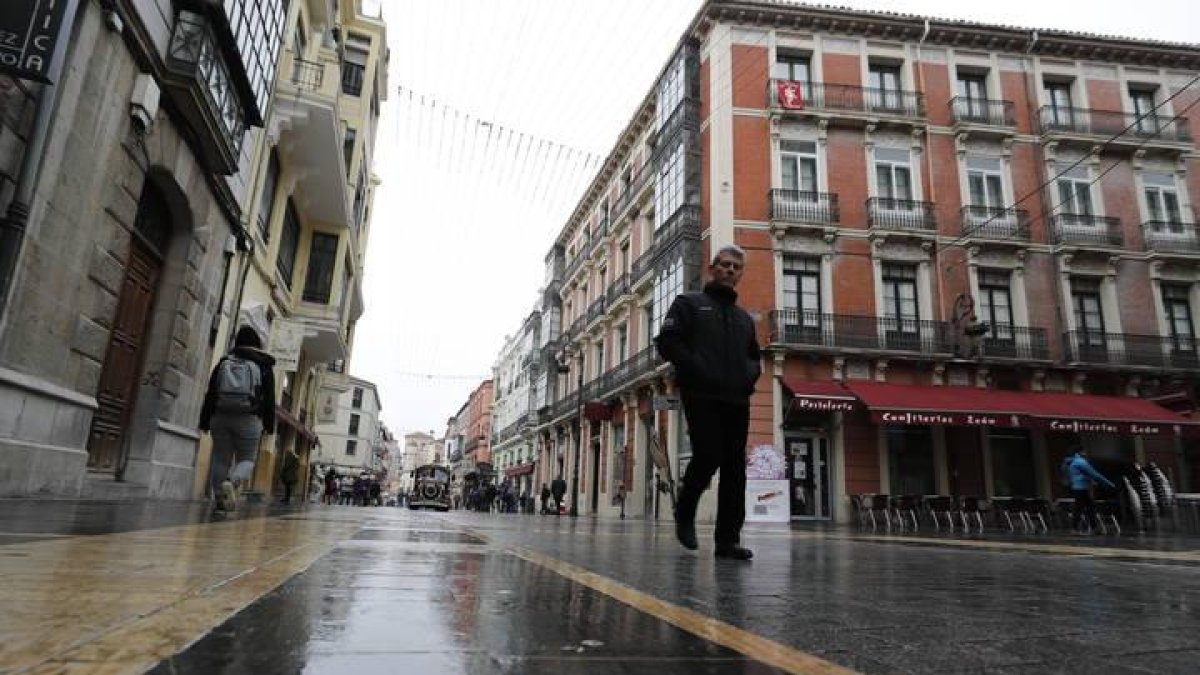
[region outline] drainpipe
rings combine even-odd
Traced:
[[[49,137],[50,128],[57,105],[68,46],[78,11],[79,0],[67,0],[63,20],[51,59],[51,66],[48,76],[50,83],[42,87],[37,101],[33,128],[25,150],[13,197],[8,207],[6,215],[0,221],[0,325],[3,324],[31,209],[38,178]]]
[[[940,248],[935,238],[933,248],[933,271],[935,278],[936,299],[935,308],[935,319],[943,322],[945,317],[944,306],[944,272],[941,265]],[[928,123],[925,127],[925,158],[926,168],[930,181],[928,187],[928,203],[937,204],[932,153],[931,133]],[[921,54],[923,45],[931,31],[930,19],[925,19],[923,32],[918,42],[915,75],[917,91],[921,96],[925,95],[922,71],[922,63]]]

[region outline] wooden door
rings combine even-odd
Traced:
[[[89,468],[117,472],[121,467],[128,427],[141,369],[143,348],[150,323],[161,265],[159,256],[137,236],[132,239],[131,250],[108,348],[101,374],[97,395],[98,409],[94,415],[89,440]]]

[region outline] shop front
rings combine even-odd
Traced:
[[[1004,390],[957,386],[922,386],[858,380],[841,383],[784,379],[783,439],[786,451],[793,518],[816,519],[837,516],[841,499],[860,494],[971,496],[983,498],[1030,497],[1053,499],[1063,496],[1056,469],[1064,458],[1077,447],[1088,451],[1097,467],[1118,476],[1134,464],[1156,463],[1177,486],[1182,470],[1179,445],[1200,432],[1200,424],[1148,400],[1128,397]]]

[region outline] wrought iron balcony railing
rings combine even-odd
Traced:
[[[924,96],[917,92],[894,89],[884,89],[825,83],[771,79],[770,84],[770,102],[773,107],[794,110],[806,109],[839,110],[867,113],[876,113],[918,118],[925,115]],[[780,91],[785,92],[785,100],[780,99]]]
[[[902,231],[934,232],[936,228],[933,204],[929,202],[879,197],[872,197],[866,201],[868,225],[871,229]]]
[[[1147,248],[1154,251],[1170,251],[1200,254],[1200,236],[1195,223],[1187,223],[1175,221],[1147,221],[1143,226]]]
[[[1005,324],[991,326],[989,332],[972,344],[957,336],[949,322],[882,317],[839,315],[785,309],[770,311],[769,316],[772,343],[794,347],[809,347],[825,349],[858,349],[872,351],[914,352],[932,355],[957,355],[967,357],[1008,358],[1026,360],[1046,360],[1050,359],[1046,333],[1042,328],[1013,326]]]
[[[962,231],[963,236],[981,239],[1000,240],[1028,241],[1030,237],[1028,212],[1022,209],[1011,209],[975,206],[964,206],[960,212]]]
[[[616,300],[630,292],[630,280],[629,276],[622,274],[608,289],[606,295],[609,306],[615,304]]]
[[[955,123],[981,124],[995,126],[1011,127],[1015,126],[1014,106],[1010,101],[958,96],[950,100],[950,106]]]
[[[787,309],[770,311],[769,315],[772,343],[834,348],[917,352],[930,354],[951,352],[944,323],[926,320],[813,313]]]
[[[677,209],[655,233],[654,244],[657,250],[667,246],[677,238],[684,236],[696,239],[700,237],[699,212],[699,207],[695,205],[683,205]]]
[[[1152,114],[1145,116],[1119,111],[1096,110],[1062,106],[1045,106],[1040,109],[1040,120],[1042,133],[1069,133],[1085,135],[1116,136],[1122,133],[1133,140],[1156,138],[1166,141],[1180,143],[1189,143],[1192,139],[1187,119],[1182,117],[1167,118]]]
[[[631,268],[630,278],[632,283],[636,283],[649,273],[653,269],[654,255],[655,251],[652,244],[634,263]]]
[[[323,85],[324,65],[320,63],[308,61],[298,58],[293,61],[291,81],[298,88],[313,91],[319,91]]]
[[[647,184],[655,174],[653,162],[645,162],[630,181],[618,197],[613,209],[612,214],[615,219],[619,219],[637,195],[643,191]]]
[[[1086,214],[1059,213],[1052,217],[1052,227],[1055,244],[1076,244],[1121,247],[1124,241],[1119,219],[1114,217],[1105,217]]]
[[[1064,347],[1068,361],[1072,362],[1126,366],[1145,366],[1165,368],[1194,369],[1200,366],[1200,361],[1197,357],[1198,340],[1190,335],[1161,336],[1111,333],[1077,330],[1064,333]]]
[[[604,316],[607,308],[607,296],[601,295],[592,302],[587,311],[586,319],[587,325],[595,321]]]
[[[797,223],[836,224],[840,219],[838,200],[837,194],[786,189],[771,189],[770,194],[770,216],[772,220]]]

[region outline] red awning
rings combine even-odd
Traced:
[[[1015,391],[961,387],[901,385],[855,381],[845,384],[870,409],[874,422],[890,425],[921,425],[1035,427],[1054,431],[1135,435],[1168,435],[1195,424],[1148,400],[1127,397]]]
[[[791,408],[798,412],[849,412],[857,407],[858,399],[839,382],[829,381],[814,381],[785,378],[781,379],[782,384],[792,396]]]
[[[514,477],[532,474],[534,471],[534,464],[530,463],[509,468],[505,470],[505,475],[509,477]]]

